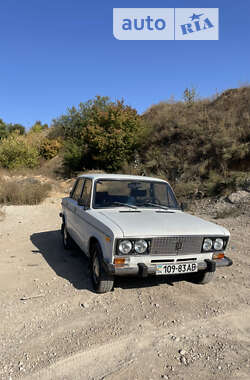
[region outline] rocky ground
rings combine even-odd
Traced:
[[[185,278],[150,278],[143,280],[134,278],[118,279],[113,292],[101,295],[95,294],[92,288],[87,260],[77,251],[67,253],[61,244],[59,211],[61,198],[49,198],[40,206],[5,206],[0,219],[0,379],[90,379],[121,380],[162,379],[250,379],[250,258],[249,254],[250,218],[246,212],[216,220],[211,215],[206,215],[206,207],[200,208],[197,203],[193,212],[203,212],[201,216],[227,227],[232,234],[227,255],[235,261],[233,267],[219,269],[213,282],[205,286],[192,284]]]

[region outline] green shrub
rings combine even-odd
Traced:
[[[247,177],[247,173],[237,172],[230,172],[225,175],[220,174],[214,171],[211,171],[208,179],[202,185],[203,189],[208,196],[216,196],[220,194],[222,194],[226,195],[240,188],[244,187]]]
[[[30,144],[26,136],[22,136],[17,133],[13,133],[6,138],[1,141],[0,146],[0,166],[4,168],[15,169],[24,167],[31,168],[38,166],[39,162],[39,156],[38,149]]]
[[[31,205],[38,204],[46,198],[51,188],[50,184],[42,184],[37,181],[28,181],[30,180],[23,181],[19,181],[12,180],[8,181],[0,180],[0,204],[25,205]]]
[[[198,185],[194,183],[184,182],[179,182],[174,185],[174,187],[173,187],[178,200],[183,200],[186,198],[193,198],[194,196],[198,191]]]
[[[47,160],[54,158],[58,153],[61,147],[62,147],[62,143],[58,140],[60,139],[54,139],[44,138],[41,143],[39,147],[39,152],[40,156]]]

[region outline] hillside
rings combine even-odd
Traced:
[[[250,87],[242,87],[244,88],[227,90],[215,99],[208,99],[186,102],[162,102],[153,106],[144,114],[144,118],[151,127],[150,137],[141,151],[141,164],[145,171],[166,177],[175,185],[180,192],[192,194],[199,192],[208,195],[214,195],[233,190],[239,187],[244,187],[250,170]]]

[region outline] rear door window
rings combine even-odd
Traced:
[[[79,178],[81,179],[78,179],[77,183],[73,191],[72,198],[72,200],[73,198],[76,202],[81,196],[84,180],[84,178]]]
[[[91,195],[92,185],[92,181],[89,179],[85,179],[83,191],[81,198],[83,199],[85,207],[90,208]]]

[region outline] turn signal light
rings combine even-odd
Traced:
[[[125,262],[125,258],[115,258],[114,260],[114,264],[117,266],[124,266]]]
[[[224,257],[224,253],[214,253],[213,255],[213,259],[223,259]]]

